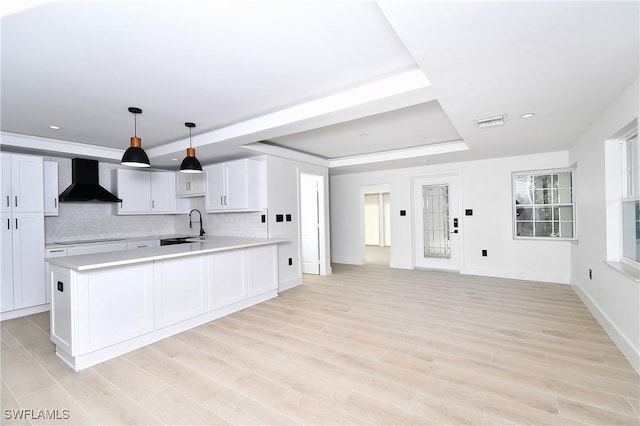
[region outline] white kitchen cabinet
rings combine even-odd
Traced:
[[[113,172],[116,177],[116,187],[117,195],[122,201],[117,204],[117,214],[148,214],[151,210],[151,182],[150,173],[141,171],[125,169],[117,169]]]
[[[0,153],[2,164],[2,196],[0,200],[2,208],[0,228],[2,233],[1,274],[0,293],[2,297],[0,312],[16,311],[46,304],[46,290],[44,278],[44,241],[43,162],[41,157],[14,154]],[[15,312],[7,316],[3,315],[2,318],[8,318],[19,314]]]
[[[44,212],[43,195],[43,161],[41,157],[14,154],[0,153],[2,160],[2,211],[6,212],[10,211],[15,213],[28,212]]]
[[[152,247],[159,247],[160,245],[160,240],[156,239],[152,240],[133,241],[127,242],[127,249],[147,248]]]
[[[85,354],[154,330],[154,311],[153,266],[150,262],[131,266],[120,267],[116,270],[108,268],[88,274],[80,278],[77,283],[78,329],[78,353]]]
[[[83,369],[195,327],[277,296],[276,242],[269,242],[267,250],[250,242],[249,247],[237,241],[228,241],[229,247],[217,247],[213,253],[206,246],[199,250],[192,248],[188,254],[178,253],[173,257],[161,256],[153,260],[142,258],[137,261],[124,252],[120,258],[126,262],[109,262],[109,266],[87,264],[85,258],[74,261],[72,257],[57,265],[55,259],[51,259],[52,292],[51,321],[51,340],[56,344],[56,354],[76,371]],[[273,262],[270,267],[265,262]]]
[[[43,198],[44,206],[44,216],[59,216],[58,199],[58,163],[50,161],[43,161],[44,200]]]
[[[250,297],[262,294],[271,291],[277,290],[278,286],[278,272],[277,267],[278,263],[277,252],[277,246],[272,245],[249,248],[246,251],[247,272],[248,272],[247,280],[248,296]]]
[[[44,219],[43,212],[15,213],[10,214],[6,211],[2,216],[2,304],[1,308],[3,312],[46,304],[46,290],[44,276],[45,269],[44,258]]]
[[[209,308],[212,309],[226,306],[244,299],[247,297],[245,250],[233,250],[213,254],[208,256],[209,278],[210,285],[209,292]]]
[[[205,195],[206,171],[201,173],[176,173],[176,197],[188,197],[203,196]]]
[[[0,313],[14,309],[13,260],[13,241],[12,214],[3,211],[0,215],[0,219],[2,227],[1,240],[1,262],[0,277],[1,281],[0,290]]]
[[[161,327],[173,324],[207,312],[208,303],[207,294],[208,287],[206,259],[202,256],[195,256],[184,259],[170,259],[163,262],[155,262],[154,267],[154,277],[156,301],[156,325]]]
[[[239,211],[257,211],[266,208],[266,175],[263,161],[249,158],[204,167],[207,177],[205,200],[206,210],[210,212]]]
[[[166,213],[168,214],[176,212],[175,174],[174,172],[150,172],[151,184],[151,213]]]
[[[73,315],[72,294],[72,288],[71,275],[70,270],[53,267],[50,279],[55,284],[55,289],[51,297],[52,303],[57,309],[51,309],[50,314],[50,338],[55,344],[69,354],[76,355],[76,346],[72,332],[75,328],[75,315]]]
[[[115,169],[114,174],[118,197],[123,200],[116,207],[118,215],[135,214],[168,214],[185,213],[188,209],[187,200],[177,199],[176,195],[175,172],[152,172],[123,169]]]
[[[51,297],[52,297],[50,284],[51,280],[51,270],[50,265],[46,260],[50,258],[67,256],[67,248],[49,248],[45,249],[45,279],[46,299],[47,303],[51,303]]]

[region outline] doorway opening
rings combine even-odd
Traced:
[[[372,265],[389,266],[390,260],[391,235],[390,216],[390,193],[388,184],[363,187],[364,205],[364,246],[366,263]]]

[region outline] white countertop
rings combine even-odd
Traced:
[[[111,267],[157,260],[236,249],[265,245],[283,243],[288,241],[281,239],[275,239],[240,237],[220,237],[212,236],[207,238],[202,242],[198,242],[187,244],[180,244],[128,250],[51,258],[47,259],[50,264],[80,271]]]
[[[124,242],[126,243],[130,242],[165,239],[169,238],[192,237],[196,237],[199,235],[175,234],[167,234],[165,235],[144,236],[132,237],[107,237],[70,241],[57,241],[45,243],[45,248],[47,249],[90,245],[95,244],[103,244]]]

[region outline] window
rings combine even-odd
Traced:
[[[635,264],[640,263],[640,192],[639,153],[637,128],[621,141],[621,151],[622,189],[621,194],[622,216],[622,261],[626,263]]]
[[[573,169],[558,169],[532,172],[513,172],[513,208],[514,238],[553,239],[575,239],[575,207],[573,197]]]

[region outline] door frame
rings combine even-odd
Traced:
[[[301,183],[302,175],[309,176],[316,180],[318,187],[317,191],[318,197],[318,221],[319,225],[318,230],[319,256],[319,275],[327,275],[331,274],[331,269],[327,261],[327,217],[325,211],[326,207],[325,194],[326,188],[325,179],[323,175],[302,171],[298,168],[298,216],[300,219],[298,225],[298,239],[299,247],[300,269],[302,274],[302,230],[301,226],[303,212],[301,202]]]
[[[411,240],[412,246],[412,265],[413,269],[420,268],[427,269],[451,271],[460,273],[463,268],[464,261],[463,257],[464,237],[463,217],[462,216],[464,211],[463,207],[462,174],[460,171],[452,171],[450,172],[437,172],[426,174],[422,174],[411,177],[412,224],[412,236]],[[451,177],[457,178],[458,184],[457,193],[457,212],[450,212],[450,217],[458,217],[459,227],[457,251],[458,263],[457,267],[451,268],[427,268],[416,265],[417,251],[416,244],[417,242],[418,220],[422,220],[422,216],[416,214],[418,205],[416,204],[423,200],[417,200],[415,195],[417,182],[424,179],[436,179],[441,178],[445,179]]]
[[[390,201],[391,203],[391,185],[388,183],[379,183],[381,184],[362,185],[360,188],[359,211],[360,233],[361,260],[362,258],[361,264],[366,264],[366,250],[365,227],[364,211],[365,199],[365,194],[389,193]],[[390,234],[393,234],[391,222],[390,224]]]

